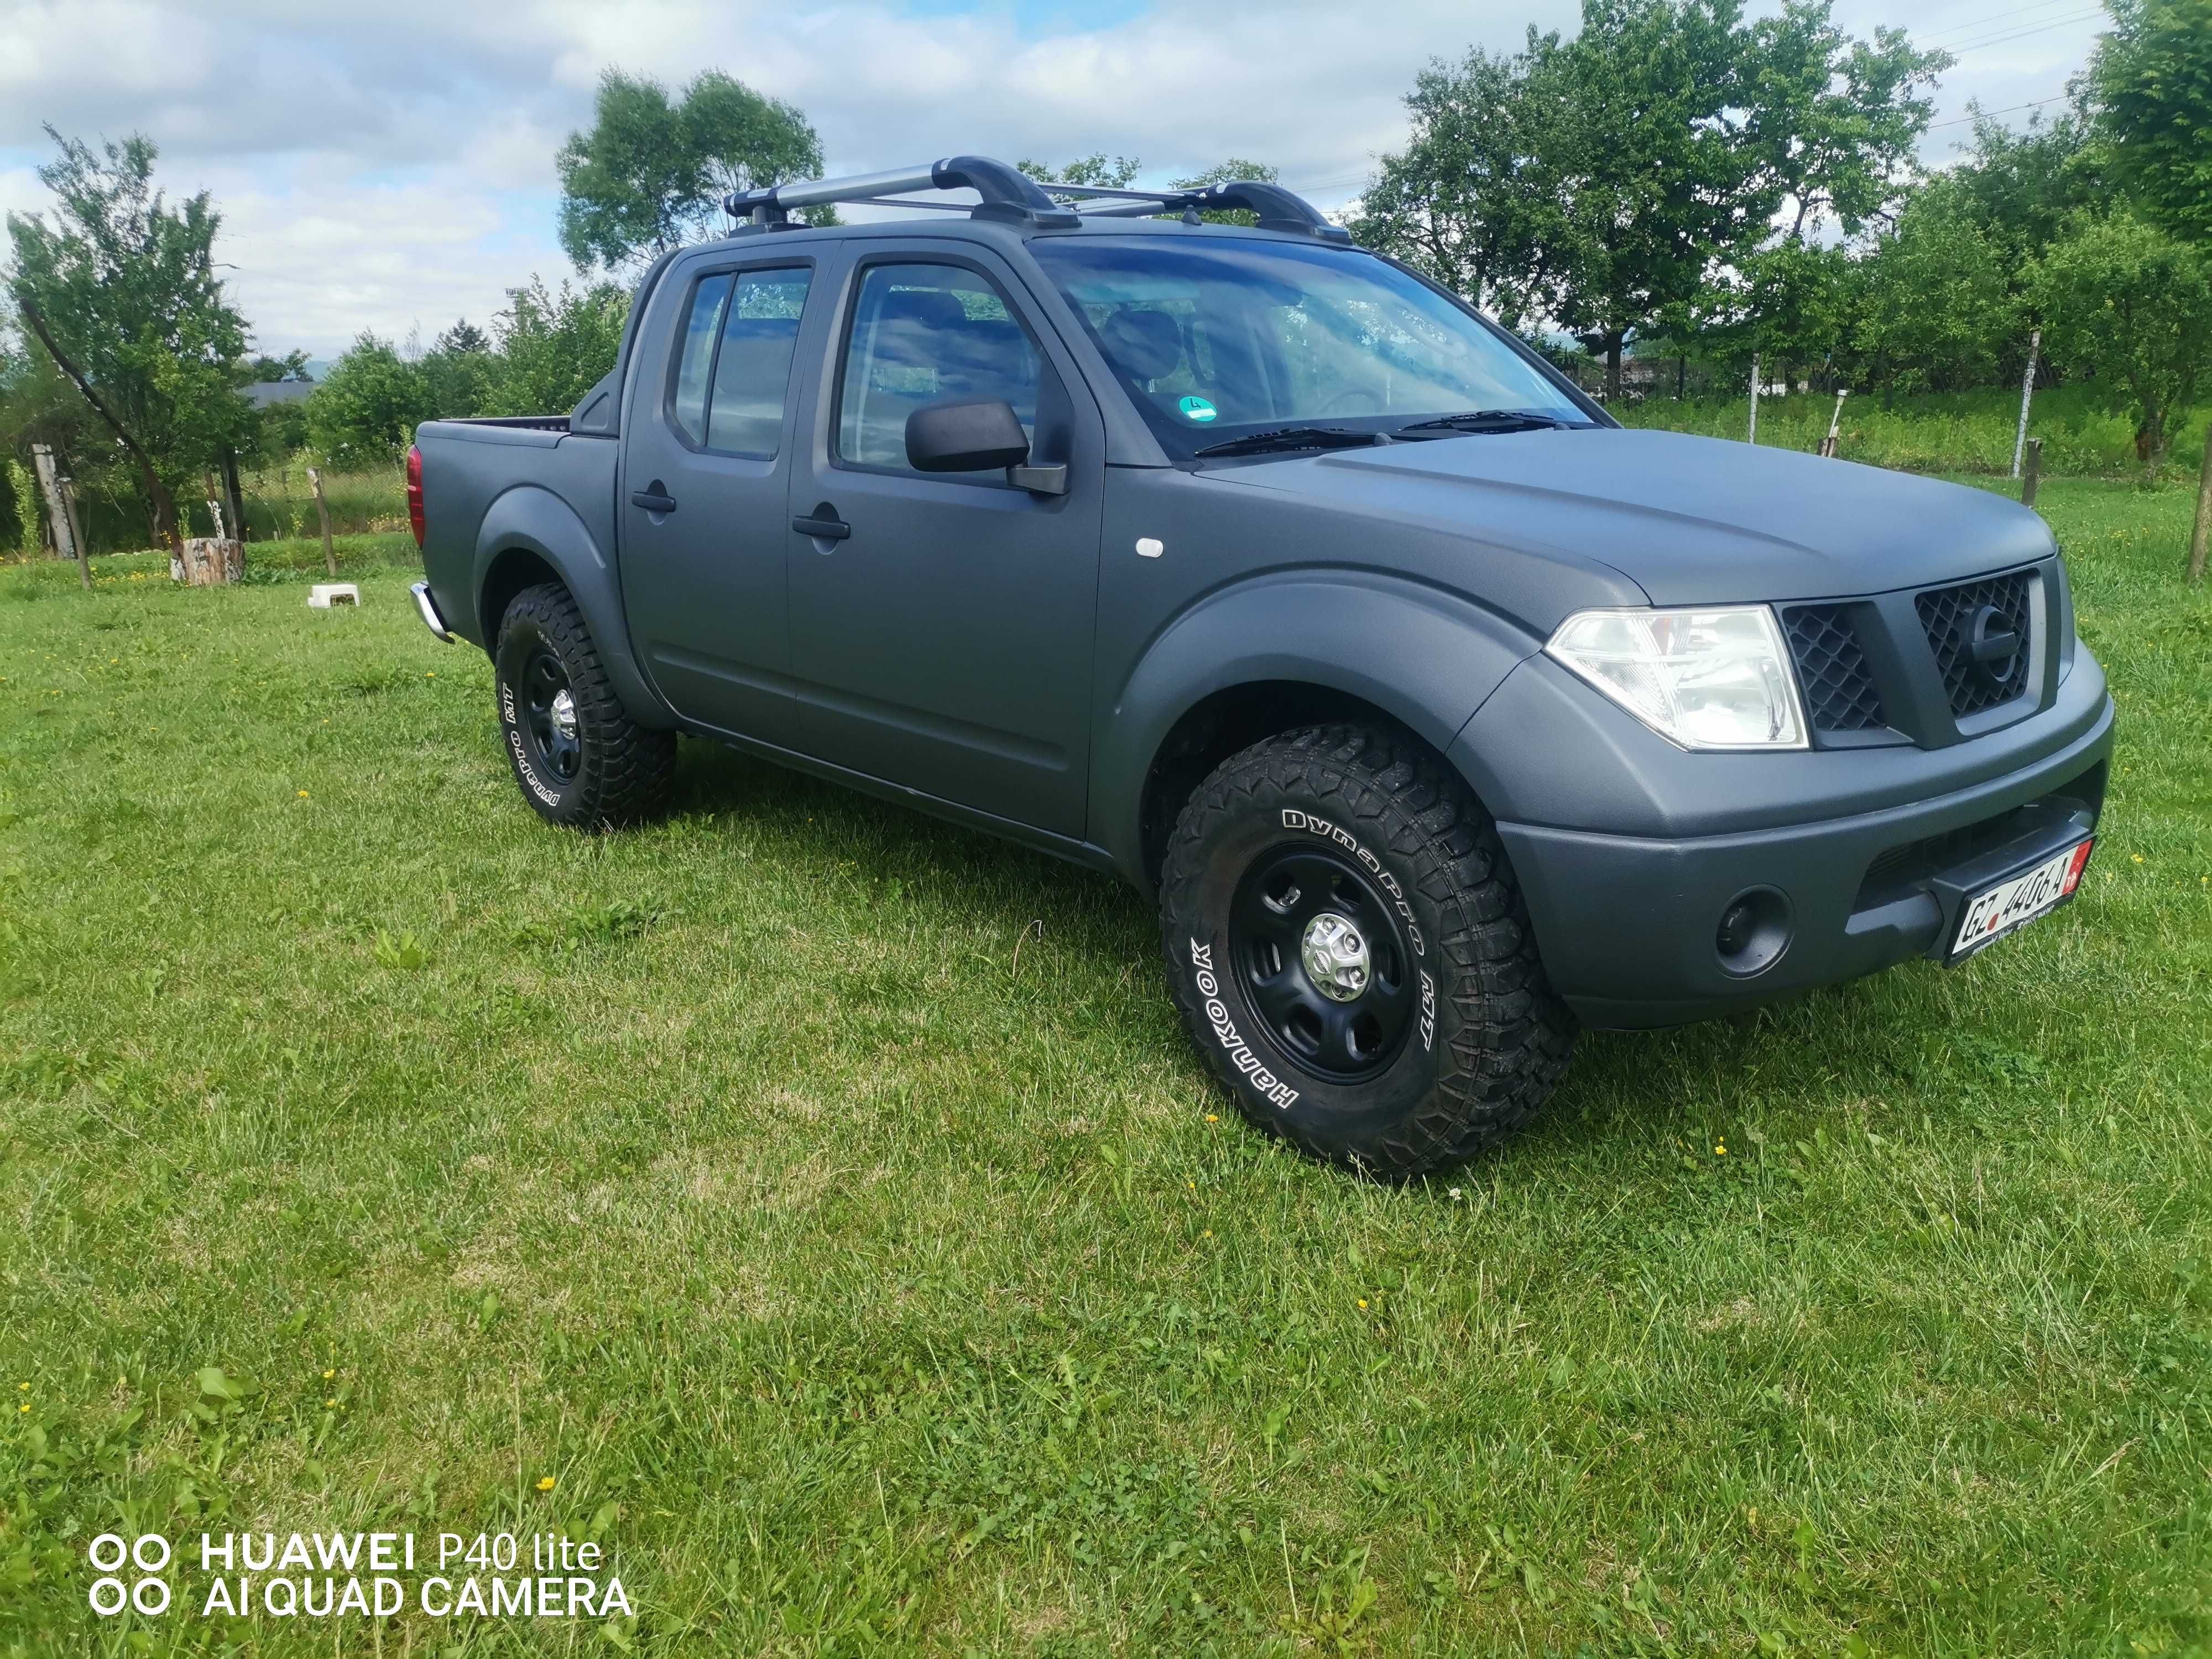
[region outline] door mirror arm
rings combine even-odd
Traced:
[[[1056,496],[1066,495],[1068,467],[1064,464],[1043,465],[1018,464],[1007,467],[1007,480],[1010,485],[1036,495]]]

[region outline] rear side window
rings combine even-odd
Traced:
[[[805,269],[779,269],[711,276],[696,287],[681,340],[672,417],[686,438],[701,448],[763,459],[774,458],[780,444],[795,343],[811,274]]]
[[[1036,350],[998,291],[982,276],[961,267],[930,264],[878,264],[866,269],[854,305],[841,382],[838,454],[847,461],[870,467],[906,471],[906,418],[917,410],[938,403],[999,399],[1012,404],[1025,431],[1034,437],[1040,366]]]

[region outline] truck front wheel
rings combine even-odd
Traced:
[[[675,735],[641,726],[629,717],[617,697],[580,611],[565,588],[553,583],[526,587],[511,601],[502,618],[494,660],[501,739],[523,797],[548,823],[592,831],[647,817],[666,806],[677,759]]]
[[[1279,734],[1232,756],[1206,779],[1183,809],[1166,854],[1160,887],[1164,942],[1172,989],[1196,1045],[1248,1118],[1316,1156],[1388,1178],[1407,1178],[1459,1164],[1521,1127],[1551,1091],[1569,1059],[1574,1018],[1547,985],[1523,902],[1493,823],[1457,776],[1424,744],[1391,728],[1346,724]]]

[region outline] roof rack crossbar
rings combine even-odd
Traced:
[[[787,224],[792,209],[838,203],[969,211],[973,217],[1020,222],[1037,228],[1069,229],[1080,223],[1079,213],[1065,198],[1115,204],[1091,210],[1093,216],[1140,217],[1202,211],[1243,210],[1254,214],[1260,228],[1346,243],[1349,233],[1328,221],[1304,199],[1275,184],[1254,180],[1231,181],[1193,190],[1142,191],[1115,187],[1041,183],[1000,161],[977,156],[956,156],[928,165],[836,179],[796,182],[728,194],[723,203],[729,216],[762,228]],[[975,205],[889,199],[915,191],[972,189],[981,199]]]

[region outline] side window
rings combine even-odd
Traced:
[[[854,307],[840,385],[839,458],[858,465],[906,471],[905,426],[909,414],[932,404],[997,398],[1011,404],[1026,431],[1034,435],[1039,372],[1036,349],[997,290],[983,276],[963,268],[936,264],[877,264],[866,270]]]
[[[809,286],[810,272],[803,268],[714,274],[700,281],[694,290],[680,340],[671,416],[678,430],[697,447],[771,459],[778,448],[798,328]]]
[[[679,346],[678,367],[672,413],[677,427],[696,444],[704,441],[708,386],[719,323],[732,286],[732,276],[726,273],[708,277],[696,284]]]
[[[706,447],[769,459],[776,454],[781,434],[793,355],[811,274],[803,268],[740,272],[727,312],[715,364]]]

